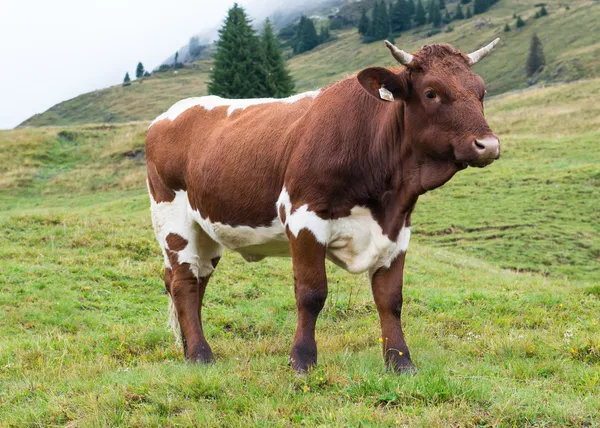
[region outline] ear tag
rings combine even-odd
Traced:
[[[394,97],[392,93],[384,87],[382,86],[379,90],[380,97],[381,99],[387,101],[392,102],[394,101]]]

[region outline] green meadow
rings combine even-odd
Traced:
[[[206,334],[218,361],[206,367],[187,364],[166,325],[168,299],[164,292],[162,258],[152,232],[145,183],[143,148],[147,123],[31,128],[0,132],[0,320],[0,426],[431,426],[599,426],[600,420],[600,107],[600,80],[585,81],[491,98],[485,112],[502,142],[502,159],[487,168],[462,171],[449,184],[422,197],[413,216],[413,236],[407,258],[403,322],[418,374],[398,376],[384,369],[379,340],[379,324],[366,275],[352,276],[328,263],[329,296],[317,326],[319,365],[307,375],[299,378],[286,363],[296,321],[291,265],[289,259],[269,259],[250,265],[231,252],[225,255],[207,289],[203,313]]]

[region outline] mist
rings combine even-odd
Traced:
[[[181,0],[162,2],[151,0],[90,0],[83,2],[79,0],[22,0],[5,3],[2,8],[3,24],[0,28],[0,57],[2,61],[0,68],[0,129],[12,128],[34,114],[42,112],[56,104],[81,94],[121,83],[126,72],[134,76],[136,64],[140,61],[151,71],[182,46],[186,45],[191,36],[200,34],[209,39],[214,39],[233,1]],[[282,15],[301,9],[305,10],[325,4],[340,3],[341,0],[284,1],[280,0],[238,0],[257,24],[276,11]]]

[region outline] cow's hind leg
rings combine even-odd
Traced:
[[[206,286],[223,250],[221,246],[210,238],[191,217],[186,191],[169,192],[159,175],[149,173],[148,180],[151,199],[152,220],[157,239],[163,251],[165,263],[165,285],[171,300],[171,325],[176,334],[181,334],[186,359],[191,361],[208,362],[213,360],[213,354],[204,336],[201,317],[202,302]],[[166,197],[155,199],[159,194]]]
[[[185,356],[187,360],[197,362],[211,362],[214,358],[210,347],[204,335],[202,323],[202,303],[206,288],[212,272],[205,271],[196,277],[196,270],[188,263],[178,263],[169,248],[171,263],[171,278],[169,292],[171,299],[171,324],[175,332],[180,333]],[[219,257],[214,257],[211,261],[211,269],[215,268]]]

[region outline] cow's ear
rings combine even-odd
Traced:
[[[407,73],[396,74],[388,69],[380,67],[372,67],[364,70],[359,73],[357,77],[359,82],[362,86],[369,94],[378,99],[384,101],[392,101],[391,96],[396,100],[407,100],[409,91]]]

